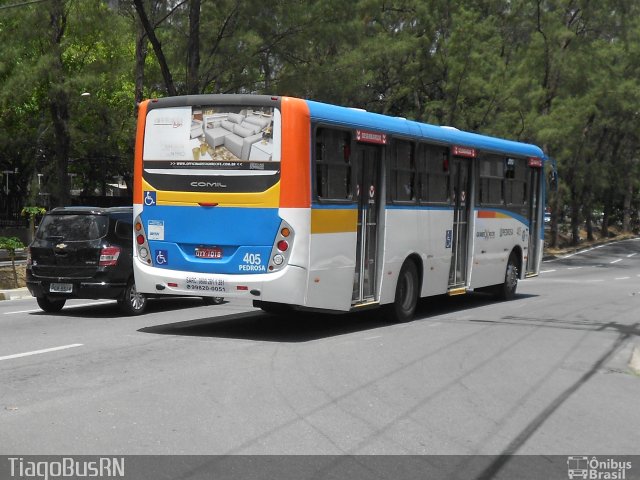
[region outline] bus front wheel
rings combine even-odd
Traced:
[[[416,308],[419,295],[419,287],[418,270],[415,264],[412,260],[406,260],[401,269],[397,283],[394,302],[387,307],[387,315],[392,322],[400,323],[410,321],[413,317]]]

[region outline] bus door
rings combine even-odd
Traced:
[[[380,194],[380,171],[382,147],[357,144],[355,148],[356,194],[358,213],[357,222],[357,233],[356,260],[352,300],[352,304],[375,301],[377,263],[378,229]]]
[[[526,267],[526,274],[535,274],[538,267],[539,254],[538,247],[540,232],[540,217],[539,213],[540,205],[540,180],[541,169],[537,168],[529,167],[528,181],[529,191],[529,202],[528,218],[529,228],[528,251]]]
[[[450,204],[453,209],[453,221],[452,230],[447,233],[447,243],[451,243],[452,254],[449,278],[449,292],[459,289],[464,289],[467,282],[468,236],[470,220],[470,202],[471,186],[470,182],[471,176],[470,171],[472,163],[470,159],[451,156],[450,161]],[[462,291],[454,293],[465,293]]]

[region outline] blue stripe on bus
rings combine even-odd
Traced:
[[[346,204],[328,204],[312,203],[311,208],[314,209],[325,209],[329,210],[346,209],[357,209],[358,207],[356,203]]]
[[[415,209],[419,210],[442,211],[451,211],[455,208],[452,206],[444,206],[422,205],[413,205],[391,204],[385,205],[385,209],[390,210],[410,210]]]
[[[390,117],[370,112],[320,103],[308,100],[310,115],[312,121],[350,128],[363,128],[395,135],[414,138],[447,145],[458,145],[476,148],[481,150],[510,155],[547,159],[540,148],[534,145],[523,143],[447,128],[421,123],[400,118]]]
[[[141,215],[155,267],[201,273],[245,274],[265,273],[267,268],[271,251],[281,220],[278,214],[278,209],[264,208],[201,207],[188,206],[154,206],[145,209]],[[221,259],[204,259],[195,257],[195,247],[219,247],[223,254]],[[160,234],[160,224],[164,234],[164,239],[152,239]],[[155,222],[155,233],[150,230],[150,222]]]

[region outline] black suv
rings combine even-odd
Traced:
[[[28,250],[27,267],[27,286],[31,294],[36,297],[39,306],[46,312],[59,312],[68,298],[116,299],[124,313],[134,315],[143,313],[147,304],[147,296],[136,291],[132,267],[133,213],[132,207],[99,208],[95,207],[64,207],[53,209],[45,215]],[[205,304],[217,304],[223,302],[221,297],[204,297]]]
[[[39,306],[46,312],[60,312],[68,298],[102,298],[117,299],[122,310],[128,314],[139,314],[144,311],[147,301],[146,296],[136,291],[133,275],[132,258],[132,207],[101,208],[93,207],[63,207],[54,209],[45,215],[28,250],[27,267],[27,286],[31,294],[36,297]]]

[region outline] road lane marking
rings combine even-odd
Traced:
[[[631,278],[627,276],[628,277],[618,277],[614,279],[616,280],[626,280]]]
[[[569,267],[568,270],[575,270],[583,268],[582,266],[579,266],[575,267]]]
[[[543,263],[551,263],[556,261],[570,258],[574,256],[593,251],[593,250],[603,248],[608,246],[615,245],[629,240],[627,239],[623,240],[615,241],[603,244],[588,248],[565,255],[557,257],[552,258],[548,260],[544,260]],[[636,241],[640,241],[640,237],[637,237],[630,240]]]
[[[63,308],[66,310],[68,309],[96,305],[100,305],[104,304],[113,303],[113,299],[108,301],[103,301],[97,302],[87,303],[72,305],[67,305]],[[32,309],[28,310],[17,311],[7,312],[3,312],[3,315],[26,313],[44,312],[40,309]]]
[[[83,346],[83,344],[72,344],[68,345],[33,351],[16,354],[5,356],[0,357],[0,361],[7,360],[29,356],[47,353],[68,349]]]
[[[629,254],[628,253],[627,258],[630,258],[638,254],[636,253],[638,252],[634,252],[634,253]]]
[[[622,261],[622,259],[616,259],[618,260],[614,260],[610,262],[610,264],[614,264]]]
[[[554,269],[550,270],[540,271],[540,274],[547,273],[555,272],[557,270]]]

